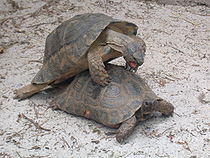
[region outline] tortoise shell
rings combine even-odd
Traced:
[[[107,87],[103,87],[93,82],[88,72],[88,71],[82,73],[76,76],[72,82],[63,93],[58,96],[53,102],[58,109],[65,111],[69,113],[85,117],[94,120],[107,126],[114,127],[128,119],[134,115],[142,105],[143,101],[146,99],[156,99],[158,98],[154,92],[152,91],[144,80],[132,72],[126,71],[123,67],[119,66],[111,65],[107,65],[107,71],[111,78],[111,82]]]
[[[39,72],[36,75],[32,81],[32,84],[58,83],[83,71],[88,69],[87,52],[91,45],[98,39],[100,34],[102,33],[104,29],[108,27],[114,29],[116,29],[121,32],[128,35],[132,34],[136,35],[138,29],[136,25],[132,23],[127,22],[118,20],[106,15],[98,13],[88,13],[75,16],[69,20],[64,22],[48,35],[45,46],[45,52],[43,61],[43,65]]]

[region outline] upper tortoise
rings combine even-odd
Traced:
[[[118,20],[106,15],[98,13],[91,14],[91,13],[77,15],[64,22],[48,35],[45,45],[45,50],[43,62],[43,65],[30,84],[16,91],[16,98],[23,99],[40,91],[47,86],[59,83],[85,70],[89,69],[92,79],[100,85],[105,86],[109,83],[110,79],[104,65],[104,63],[121,56],[123,56],[126,62],[126,69],[132,71],[136,71],[139,65],[143,65],[146,47],[144,41],[140,37],[136,36],[138,27],[134,24],[129,22]]]
[[[67,88],[66,90],[53,100],[52,108],[59,109],[65,111],[69,113],[85,117],[94,120],[107,126],[112,127],[118,128],[116,137],[117,141],[121,143],[126,138],[130,135],[139,121],[143,121],[150,118],[156,112],[160,112],[165,116],[169,116],[173,114],[174,108],[172,104],[161,98],[156,95],[142,78],[131,72],[124,70],[122,67],[114,65],[107,65],[107,70],[112,79],[109,85],[105,87],[100,86],[92,81],[88,72],[88,71],[78,74]]]

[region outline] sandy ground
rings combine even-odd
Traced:
[[[187,6],[194,6],[201,5],[210,7],[210,1],[208,0],[152,0],[158,3],[159,4],[173,4]]]
[[[136,0],[97,1],[73,0],[48,1],[44,0],[16,0],[17,3],[11,0],[1,0],[0,5],[1,13],[0,20],[1,24],[0,33],[0,107],[0,157],[7,158],[37,158],[41,157],[58,158],[75,158],[84,157],[96,158],[100,157],[105,158],[149,158],[210,158],[210,37],[210,9],[204,6],[190,7],[171,6],[167,5],[163,6],[152,3],[145,4]],[[136,72],[147,81],[151,87],[158,95],[174,104],[175,108],[175,115],[170,118],[154,118],[136,127],[135,131],[124,144],[120,145],[115,141],[114,136],[108,136],[104,133],[112,130],[92,121],[70,115],[60,111],[53,111],[47,108],[56,93],[55,90],[47,90],[21,102],[13,99],[13,91],[29,83],[40,67],[43,55],[45,38],[50,32],[62,22],[76,15],[89,12],[98,12],[107,14],[114,17],[130,21],[136,23],[139,27],[138,35],[144,39],[147,45],[147,53],[144,65]],[[22,116],[26,116],[37,123],[45,129],[38,128]],[[124,61],[118,58],[114,63],[123,65]]]

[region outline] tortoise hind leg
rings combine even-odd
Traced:
[[[49,85],[47,84],[31,84],[27,85],[17,90],[15,90],[15,97],[13,98],[20,100],[21,100],[33,95],[34,94],[40,91],[47,86]]]
[[[120,143],[122,143],[126,137],[127,138],[132,133],[136,125],[137,121],[135,116],[132,116],[131,118],[122,123],[118,130],[116,137],[116,140]]]

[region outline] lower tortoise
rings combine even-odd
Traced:
[[[107,126],[115,128],[118,128],[116,136],[117,141],[121,143],[126,138],[133,132],[134,128],[139,121],[143,121],[151,117],[156,112],[160,112],[164,116],[170,116],[173,114],[174,108],[172,104],[157,96],[150,88],[145,81],[134,73],[125,70],[120,66],[111,65],[107,65],[107,70],[112,79],[109,85],[105,87],[99,85],[92,81],[88,71],[82,73],[76,76],[75,78],[62,94],[53,100],[52,104],[53,108],[62,110],[68,113],[73,114],[94,120]]]
[[[144,41],[140,37],[136,36],[138,27],[134,24],[126,21],[118,20],[104,14],[96,13],[87,13],[85,14],[77,15],[64,22],[49,34],[46,40],[44,54],[43,65],[30,84],[16,91],[16,98],[23,99],[32,95],[40,91],[49,85],[57,84],[80,73],[80,72],[90,69],[91,78],[100,85],[105,86],[110,82],[110,78],[105,68],[104,63],[121,56],[123,56],[126,62],[126,69],[132,71],[136,71],[139,66],[143,64],[146,48]]]

